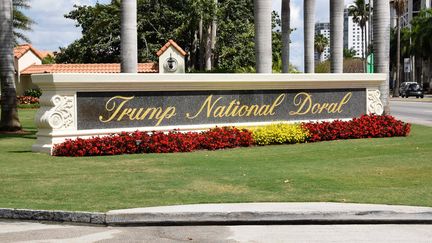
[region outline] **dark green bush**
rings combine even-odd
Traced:
[[[29,89],[25,91],[24,96],[29,96],[37,98],[41,98],[39,97],[43,94],[42,93],[40,89]]]

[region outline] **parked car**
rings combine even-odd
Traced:
[[[400,85],[399,90],[399,94],[402,94],[403,90],[407,88],[410,84],[417,84],[417,82],[402,82]]]
[[[415,83],[411,82],[403,86],[401,86],[400,93],[400,94],[402,98],[406,97],[407,98],[410,96],[414,96],[417,98],[424,98],[424,93],[420,85],[417,83]]]

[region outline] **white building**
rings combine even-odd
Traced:
[[[402,27],[409,27],[411,26],[411,22],[414,17],[417,16],[422,9],[431,8],[432,6],[432,0],[408,0],[406,5],[405,12],[402,17],[401,19],[401,23]],[[393,6],[393,0],[390,0],[391,10],[390,15],[391,13],[391,26],[392,28],[396,27],[396,18],[397,18],[395,10]]]
[[[329,40],[329,44],[324,50],[324,51],[320,57],[320,54],[319,53],[315,51],[315,62],[322,62],[329,59],[330,55],[330,23],[316,23],[315,26],[315,35],[321,34]]]
[[[362,38],[362,30],[359,25],[353,21],[353,17],[348,15],[348,9],[350,5],[347,5],[344,11],[344,49],[355,49],[356,53],[355,57],[362,58],[364,49]],[[321,34],[330,40],[330,23],[315,23],[315,34]],[[321,62],[329,59],[330,55],[330,45],[325,48],[322,56],[320,61],[319,58],[319,54],[315,51],[315,62],[321,61]],[[364,29],[365,37],[364,41],[367,42],[368,34],[368,24],[366,24],[366,28]]]
[[[408,60],[410,61],[402,64],[402,72],[401,76],[403,81],[413,81],[422,83],[423,87],[428,90],[432,92],[432,71],[430,65],[424,60],[411,56]],[[400,19],[401,27],[404,28],[404,27],[411,28],[411,20],[419,14],[421,10],[426,9],[432,7],[432,0],[407,0],[405,10]],[[391,27],[396,28],[397,18],[396,12],[393,6],[394,0],[390,0],[390,6]],[[397,74],[393,71],[392,75],[394,78]],[[409,68],[406,67],[409,66]]]
[[[362,35],[362,30],[359,24],[358,24],[353,21],[353,17],[349,15],[348,8],[352,5],[347,5],[344,11],[344,49],[353,49],[357,52],[356,53],[355,57],[362,58],[365,49],[363,43],[366,42],[367,42],[368,36],[368,24],[367,22],[366,27],[364,30],[364,42],[363,42]]]

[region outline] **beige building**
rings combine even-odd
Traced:
[[[18,46],[14,48],[14,57],[15,79],[15,83],[18,95],[23,95],[24,91],[28,89],[32,88],[32,83],[30,77],[24,76],[23,77],[22,72],[31,66],[36,65],[42,65],[42,59],[44,58],[43,54],[42,54],[35,49],[29,44],[24,44]]]

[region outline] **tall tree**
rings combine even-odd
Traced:
[[[389,56],[390,34],[390,6],[389,1],[378,0],[374,0],[373,16],[373,20],[374,52],[374,69],[376,73],[382,73],[387,76],[386,80],[380,87],[381,97],[380,97],[384,107],[384,111],[387,115],[390,112],[388,98],[389,100]]]
[[[397,64],[396,73],[396,81],[393,90],[393,96],[395,97],[399,97],[400,76],[401,72],[401,25],[400,21],[402,16],[405,11],[406,1],[404,0],[394,0],[393,3],[393,8],[395,9],[396,15],[397,40],[397,56],[396,60]]]
[[[364,69],[366,72],[366,66],[367,64],[366,59],[366,55],[367,45],[365,41],[366,37],[366,33],[365,29],[368,22],[369,16],[369,4],[365,4],[365,0],[355,0],[353,5],[351,5],[348,9],[348,11],[349,15],[353,17],[353,22],[358,24],[360,26],[362,34],[362,58],[364,62]]]
[[[291,13],[290,4],[290,0],[282,0],[282,73],[288,73],[289,71],[290,51],[290,36],[291,30],[290,23]]]
[[[138,54],[137,31],[137,0],[122,0],[121,3],[121,69],[122,73],[137,73],[138,69]]]
[[[414,52],[419,59],[422,59],[422,82],[432,84],[432,58],[430,54],[432,51],[432,8],[421,11],[419,15],[415,17],[411,23],[412,25],[412,34],[411,34],[413,45],[412,47]],[[429,88],[432,89],[432,86]]]
[[[13,28],[13,5],[11,0],[0,0],[0,56],[2,59],[0,62],[0,71],[1,93],[1,111],[0,130],[7,131],[16,131],[21,130],[21,125],[18,116],[17,106],[16,91],[14,76],[14,66],[13,45],[14,41]]]
[[[315,34],[314,48],[319,55],[319,59],[320,63],[322,59],[322,54],[327,46],[329,45],[329,41],[325,36],[321,34],[317,34],[316,36]]]
[[[331,41],[330,39],[330,44],[331,56],[330,54],[331,62],[331,73],[343,73],[343,39],[344,19],[344,0],[330,0],[330,35]]]
[[[272,16],[272,4],[271,0],[254,0],[255,31],[256,69],[257,73],[272,73],[272,24],[271,20]]]
[[[357,53],[355,49],[353,48],[350,49],[344,48],[343,52],[343,56],[344,58],[351,59],[355,57]]]
[[[218,35],[217,46],[215,54],[218,60],[217,67],[220,71],[227,72],[234,72],[247,68],[247,70],[255,72],[254,68],[249,67],[256,67],[255,48],[254,11],[253,1],[247,0],[225,0],[223,1],[219,1],[218,30]]]
[[[314,73],[315,69],[314,64],[314,48],[315,40],[314,42],[315,30],[315,0],[304,0],[304,61],[305,73]]]
[[[169,39],[173,39],[184,49],[188,52],[187,65],[192,72],[200,70],[199,65],[200,46],[198,29],[201,13],[206,13],[203,20],[207,22],[207,26],[212,24],[215,16],[217,17],[217,40],[212,52],[214,59],[212,63],[215,72],[234,72],[242,67],[255,66],[254,17],[254,11],[253,0],[218,0],[217,15],[213,14],[212,6],[214,6],[215,0],[180,0],[174,1],[162,0],[138,0],[138,58],[139,62],[157,61],[156,53]],[[82,36],[67,47],[62,49],[56,57],[56,63],[120,63],[120,11],[121,1],[113,0],[109,3],[105,4],[98,3],[92,6],[77,6],[65,16],[74,21],[82,30]],[[210,4],[201,4],[200,2],[208,3]]]

